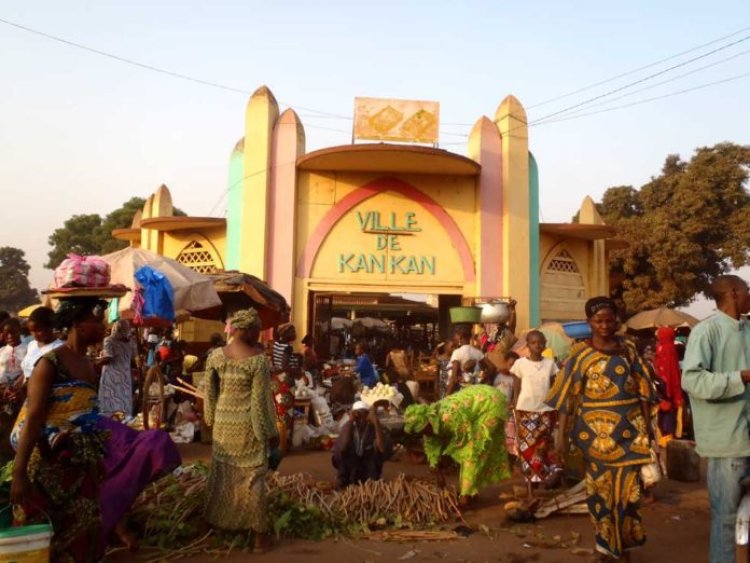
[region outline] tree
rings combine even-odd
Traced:
[[[618,237],[629,242],[629,248],[612,252],[610,262],[611,272],[625,279],[614,295],[622,298],[629,313],[663,305],[682,306],[691,302],[699,292],[706,293],[712,278],[750,263],[750,195],[747,190],[748,172],[750,168],[750,146],[723,143],[710,147],[698,148],[689,162],[682,161],[678,155],[669,155],[659,175],[637,190],[630,186],[609,187],[597,207],[606,222],[618,229]]]
[[[47,241],[53,248],[48,254],[49,259],[45,267],[51,269],[55,268],[71,253],[83,255],[96,255],[107,254],[121,249],[127,246],[127,242],[115,239],[111,235],[113,230],[121,228],[129,228],[136,212],[144,207],[145,199],[137,197],[133,197],[117,209],[111,212],[103,218],[97,214],[75,215],[64,222],[63,227],[56,229]],[[187,215],[178,208],[174,208],[173,212],[175,216],[182,216]]]
[[[38,302],[39,298],[37,291],[30,287],[28,276],[30,268],[25,259],[25,253],[20,249],[12,247],[0,247],[0,310],[16,312],[27,306]]]

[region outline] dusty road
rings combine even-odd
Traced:
[[[593,532],[588,516],[554,516],[533,524],[515,525],[506,521],[499,494],[512,492],[513,485],[522,485],[523,480],[517,477],[500,486],[484,491],[477,506],[463,515],[469,524],[486,526],[490,532],[478,532],[465,539],[436,542],[398,543],[367,540],[283,541],[270,552],[262,555],[235,553],[224,559],[227,563],[243,561],[299,563],[335,562],[384,563],[434,561],[472,563],[495,562],[520,563],[585,562],[591,559],[590,555],[573,555],[568,549],[535,547],[556,535],[567,537],[574,531],[582,535],[580,547],[589,548],[593,547]],[[658,484],[655,492],[656,502],[644,507],[643,511],[648,537],[647,545],[633,554],[633,562],[688,563],[707,561],[709,533],[709,507],[704,482],[687,484],[666,480]],[[285,458],[280,469],[281,473],[306,472],[321,480],[333,480],[333,475],[328,452],[294,452]],[[386,463],[385,478],[393,477],[399,474],[427,475],[426,467],[402,461]],[[185,463],[197,459],[210,460],[210,447],[198,443],[181,447]],[[217,560],[211,557],[184,558],[184,562],[201,563]],[[115,558],[117,562],[135,559],[131,556]]]

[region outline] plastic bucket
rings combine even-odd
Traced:
[[[451,322],[454,324],[472,324],[479,323],[481,318],[481,309],[478,307],[454,307],[449,309]]]
[[[563,329],[567,336],[574,339],[579,339],[590,338],[592,334],[590,326],[587,321],[576,321],[572,322],[563,323]]]
[[[0,563],[49,563],[50,555],[50,544],[53,533],[50,524],[37,524],[0,530]]]

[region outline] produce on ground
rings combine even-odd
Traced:
[[[441,489],[431,482],[408,478],[402,475],[393,480],[370,481],[335,491],[331,483],[312,479],[309,475],[299,473],[288,475],[270,473],[267,482],[270,525],[277,536],[319,540],[332,535],[353,536],[368,534],[371,529],[423,529],[461,517],[456,501],[456,491],[451,488]],[[172,560],[194,555],[223,555],[235,550],[252,549],[253,541],[251,534],[211,530],[202,518],[208,470],[204,464],[198,463],[178,470],[150,485],[137,500],[130,513],[130,524],[142,539],[141,558],[154,562]]]

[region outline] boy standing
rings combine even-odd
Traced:
[[[521,467],[529,487],[530,497],[532,485],[541,485],[546,488],[554,486],[563,473],[554,455],[553,432],[556,420],[556,412],[544,402],[558,369],[553,359],[545,358],[541,355],[546,346],[546,339],[543,333],[537,330],[531,330],[527,335],[526,341],[531,355],[527,358],[521,358],[516,361],[510,371],[515,377],[514,409],[516,417],[518,448],[521,459]]]

